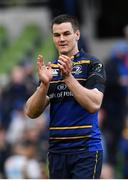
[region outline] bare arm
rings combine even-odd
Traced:
[[[103,97],[103,93],[101,92],[97,89],[96,88],[92,89],[88,89],[84,87],[73,77],[71,73],[72,67],[71,59],[68,57],[63,55],[59,57],[59,65],[61,70],[62,76],[64,80],[65,83],[73,94],[77,102],[89,112],[92,113],[96,112],[100,107],[102,102]]]
[[[43,84],[41,84],[34,93],[28,100],[26,103],[25,110],[26,115],[30,117],[31,118],[36,118],[44,111],[45,107],[49,104],[49,99],[47,95],[46,97],[47,89]]]
[[[47,96],[47,92],[49,85],[49,83],[52,78],[52,70],[50,64],[50,63],[46,66],[44,63],[43,58],[40,54],[37,59],[37,63],[38,75],[39,79],[41,82],[40,86],[37,89],[31,97],[27,100],[25,108],[25,114],[31,118],[36,118],[43,112],[45,108],[49,103],[49,97]]]
[[[70,77],[69,75],[69,77],[65,79],[65,82],[68,87],[72,93],[73,93],[74,97],[78,103],[88,111],[91,113],[93,113],[97,111],[100,107],[102,102],[103,94],[102,92],[101,92],[97,89],[96,88],[92,89],[88,89],[84,87],[71,75]]]

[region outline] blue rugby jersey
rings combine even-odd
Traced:
[[[58,152],[69,152],[73,150],[82,150],[93,151],[102,150],[101,140],[100,135],[100,131],[98,125],[98,113],[89,113],[74,99],[73,95],[64,82],[60,75],[60,70],[58,66],[58,60],[55,60],[52,65],[53,71],[53,79],[51,80],[48,92],[48,96],[50,97],[50,113],[49,136],[49,151]],[[82,51],[80,51],[74,56],[73,61],[72,75],[78,80],[81,85],[85,87],[90,89],[95,88],[103,92],[104,91],[105,73],[103,65],[97,58],[89,55]]]

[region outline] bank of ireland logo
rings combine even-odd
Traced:
[[[57,87],[57,89],[61,91],[61,90],[65,90],[67,88],[66,84],[59,84]]]
[[[75,65],[72,70],[72,73],[77,74],[83,73],[82,72],[82,65]]]

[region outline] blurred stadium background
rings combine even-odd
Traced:
[[[47,127],[49,119],[49,106],[46,110],[40,117],[35,120],[31,120],[24,115],[24,104],[26,100],[34,91],[38,84],[38,80],[36,72],[36,58],[38,54],[42,53],[46,62],[53,59],[57,56],[56,51],[52,42],[50,28],[50,22],[53,17],[62,13],[66,13],[77,17],[80,23],[81,31],[81,37],[79,46],[89,53],[97,56],[105,65],[107,73],[107,86],[102,107],[99,114],[99,121],[102,133],[104,152],[104,159],[101,179],[128,178],[128,115],[127,111],[128,103],[128,13],[127,9],[128,5],[128,0],[113,0],[109,1],[103,0],[0,0],[0,178],[16,178],[20,179],[25,178],[31,179],[35,178],[48,179],[47,160],[48,136]]]

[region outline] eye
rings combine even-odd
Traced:
[[[67,31],[63,33],[65,34],[63,35],[67,36],[71,34],[71,32],[69,31]]]
[[[55,37],[59,37],[61,35],[57,33],[54,33],[53,36]]]

